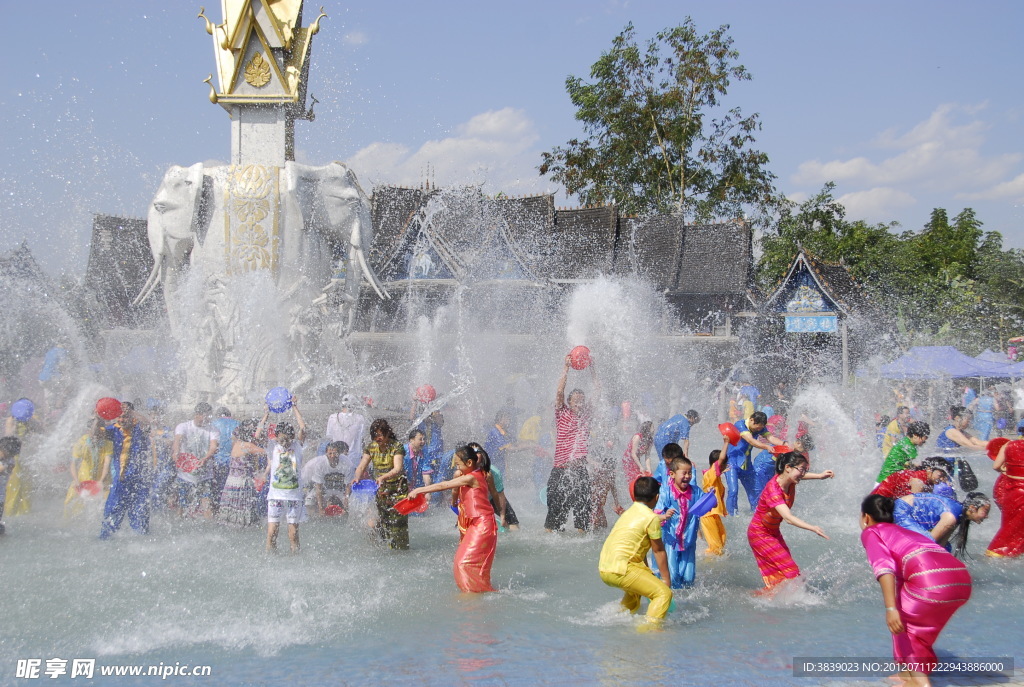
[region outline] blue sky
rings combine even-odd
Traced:
[[[581,133],[563,85],[567,75],[588,76],[590,66],[630,20],[643,40],[691,15],[702,33],[726,23],[753,81],[732,85],[726,104],[761,114],[763,129],[758,139],[783,192],[800,201],[833,179],[850,218],[900,222],[903,229],[920,229],[935,206],[955,213],[973,206],[986,229],[1002,231],[1007,246],[1024,248],[1024,98],[1022,88],[1024,2],[775,2],[727,0],[699,3],[627,1],[411,2],[345,3],[323,0],[328,16],[314,42],[310,91],[319,101],[314,122],[297,122],[297,157],[307,163],[349,161],[367,188],[380,183],[419,185],[429,164],[437,185],[480,183],[486,192],[517,194],[560,190],[536,172],[541,153]],[[197,15],[199,3],[120,0],[86,3],[61,0],[45,5],[4,2],[8,26],[6,67],[0,90],[0,180],[0,253],[26,240],[48,270],[82,274],[93,212],[121,213],[142,218],[167,166],[228,158],[230,124],[225,110],[209,102],[204,78],[214,69],[211,41]],[[206,15],[219,22],[219,3],[209,0]],[[307,5],[307,21],[317,13]]]

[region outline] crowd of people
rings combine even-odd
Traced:
[[[992,510],[989,496],[975,490],[979,483],[967,458],[972,452],[990,457],[997,476],[994,498],[1002,513],[1002,525],[985,552],[990,557],[1018,557],[1024,554],[1024,438],[982,440],[970,434],[971,412],[966,406],[953,406],[936,443],[938,455],[918,459],[918,451],[931,435],[928,423],[912,419],[909,407],[900,407],[880,438],[882,465],[876,483],[861,505],[862,543],[881,590],[887,628],[892,634],[893,656],[904,668],[900,676],[909,684],[927,685],[936,663],[935,641],[956,610],[969,600],[973,583],[964,561],[970,524],[984,521]],[[604,583],[623,589],[622,608],[637,613],[642,597],[650,599],[646,618],[656,624],[671,611],[673,589],[692,585],[698,528],[707,544],[706,555],[720,555],[726,546],[722,516],[738,516],[739,486],[743,485],[752,514],[747,530],[747,539],[765,586],[755,594],[772,595],[801,574],[780,529],[783,522],[828,538],[821,527],[804,521],[792,513],[797,485],[806,479],[832,479],[834,471],[810,472],[810,453],[814,446],[808,417],[801,418],[792,447],[786,445],[786,419],[754,408],[758,394],[743,390],[731,407],[746,415],[720,427],[724,437],[722,448],[711,453],[699,487],[692,483],[694,467],[680,443],[665,440],[683,415],[667,420],[657,431],[663,438],[658,451],[663,461],[652,476],[631,445],[644,446],[643,436],[632,442],[624,459],[634,503],[619,519],[603,546],[598,569]],[[703,491],[713,498],[713,510],[701,506]],[[679,438],[700,418],[693,412]]]
[[[608,497],[618,518],[602,546],[597,569],[603,582],[623,590],[622,608],[636,613],[643,597],[651,600],[645,617],[656,627],[672,608],[673,591],[695,583],[698,541],[705,541],[704,556],[721,556],[727,547],[726,517],[748,517],[747,541],[764,583],[758,594],[771,595],[801,575],[780,527],[784,522],[827,539],[826,531],[794,514],[795,491],[803,481],[833,479],[833,470],[810,471],[814,420],[801,414],[791,443],[786,413],[789,403],[784,383],[767,399],[750,383],[738,384],[728,406],[731,422],[719,426],[723,445],[710,453],[703,471],[691,457],[691,432],[703,420],[696,410],[680,412],[659,423],[638,413],[631,421],[625,407],[615,423],[594,409],[605,407],[596,365],[588,363],[593,400],[577,387],[566,392],[574,361],[567,355],[555,391],[550,435],[540,412],[521,423],[511,402],[499,409],[483,440],[445,448],[443,414],[417,397],[408,415],[412,428],[399,437],[386,417],[368,421],[359,398],[346,393],[319,436],[312,440],[297,398],[291,396],[283,408],[269,406],[261,419],[236,420],[228,409],[198,402],[189,420],[169,426],[164,405],[103,399],[70,453],[64,517],[82,518],[88,498],[104,499],[98,537],[108,539],[120,529],[126,516],[131,528],[145,535],[154,510],[246,528],[266,522],[266,550],[276,550],[281,522],[286,523],[290,550],[300,550],[299,526],[310,516],[346,515],[368,527],[384,545],[401,551],[410,547],[409,519],[425,509],[449,506],[456,511],[460,542],[453,563],[455,584],[465,592],[489,592],[499,530],[515,530],[520,523],[503,487],[509,471],[532,472],[546,507],[545,530],[563,531],[571,515],[573,529],[584,532],[608,527]],[[1024,554],[1024,439],[985,439],[972,433],[972,407],[956,405],[935,442],[937,455],[918,458],[932,430],[905,405],[880,424],[881,466],[874,487],[861,506],[862,542],[881,588],[895,659],[934,659],[932,645],[953,612],[970,598],[971,579],[963,562],[970,526],[988,518],[992,500],[980,491],[967,455],[987,453],[998,476],[993,496],[1002,513],[1002,525],[985,554],[1012,558]],[[25,514],[31,507],[31,472],[22,465],[23,443],[41,430],[31,419],[30,400],[19,399],[6,419],[0,449],[0,516]],[[632,504],[627,509],[616,485],[626,483]],[[447,490],[451,501],[426,498]],[[926,669],[909,677],[926,681]],[[747,496],[741,512],[740,486]]]

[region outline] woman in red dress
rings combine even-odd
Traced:
[[[458,472],[453,479],[414,489],[408,493],[411,499],[421,494],[458,489],[458,522],[462,537],[454,559],[454,580],[461,591],[477,593],[496,591],[491,585],[490,576],[497,545],[497,525],[491,500],[486,472],[489,468],[489,460],[485,451],[465,445],[454,452],[454,462]]]
[[[1024,554],[1024,441],[1016,440],[1003,444],[993,462],[993,469],[1001,473],[993,491],[993,496],[1001,512],[1001,526],[986,551],[986,555],[994,557],[1018,557]]]
[[[768,592],[786,580],[798,577],[800,572],[781,533],[781,523],[785,521],[796,527],[810,531],[828,540],[822,528],[807,523],[793,515],[791,511],[795,496],[796,486],[807,472],[808,464],[806,456],[796,452],[781,454],[776,461],[776,475],[770,480],[762,493],[747,532],[748,539],[766,587],[758,593]],[[833,477],[832,471],[826,471],[823,475]]]

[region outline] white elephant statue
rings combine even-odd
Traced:
[[[341,335],[352,329],[360,288],[364,278],[382,300],[389,297],[365,257],[373,238],[369,200],[350,168],[338,162],[316,167],[287,161],[284,167],[253,166],[173,167],[166,173],[148,214],[148,234],[154,260],[153,270],[135,302],[142,303],[162,284],[173,333],[185,350],[188,398],[202,397],[234,404],[250,399],[268,384],[286,384],[297,392],[312,380],[311,361],[317,354],[324,326]]]

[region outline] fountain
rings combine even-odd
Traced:
[[[690,329],[678,317],[679,298],[660,271],[684,271],[649,246],[662,244],[654,226],[601,208],[557,215],[550,197],[513,202],[468,189],[382,190],[371,203],[350,169],[339,163],[307,167],[289,159],[291,128],[303,115],[310,43],[321,18],[304,28],[299,0],[225,0],[223,24],[206,23],[215,40],[219,86],[211,85],[212,99],[232,112],[232,162],[224,167],[175,167],[168,171],[150,208],[148,230],[155,263],[140,299],[164,289],[169,329],[179,341],[172,400],[212,400],[249,409],[271,386],[284,385],[324,403],[306,418],[317,431],[343,392],[375,399],[368,412],[404,430],[433,409],[445,412],[447,444],[483,438],[499,406],[540,418],[545,433],[564,354],[580,343],[591,349],[601,389],[592,386],[589,372],[571,372],[570,385],[584,388],[601,418],[594,459],[619,456],[638,421],[696,408],[704,419],[694,430],[691,454],[698,469],[721,441],[712,427],[723,416],[725,387],[741,374],[769,382],[779,367],[806,367],[806,361],[742,350],[727,313],[740,314],[746,281],[717,312],[706,292]],[[639,635],[595,572],[602,535],[546,536],[531,454],[513,467],[505,488],[523,523],[523,531],[501,535],[493,579],[500,593],[471,598],[456,594],[450,568],[456,537],[451,513],[441,508],[411,523],[412,550],[401,556],[377,548],[356,525],[333,518],[304,524],[301,556],[265,556],[260,528],[237,530],[156,514],[148,538],[125,532],[99,543],[97,518],[59,519],[66,474],[56,474],[97,397],[123,392],[149,396],[146,385],[107,388],[112,377],[87,366],[97,359],[66,309],[11,282],[0,281],[4,310],[38,319],[4,319],[0,337],[6,356],[26,330],[56,330],[27,349],[34,357],[60,345],[74,361],[65,409],[32,453],[41,488],[31,513],[10,522],[3,542],[4,620],[12,630],[0,645],[0,665],[12,675],[30,660],[94,660],[98,666],[210,667],[218,685],[290,680],[314,685],[356,682],[660,684],[712,679],[723,684],[806,685],[792,673],[795,656],[887,656],[890,643],[879,613],[881,601],[858,541],[857,508],[879,462],[866,419],[883,404],[876,389],[808,381],[793,400],[790,423],[804,413],[816,418],[814,468],[836,470],[837,480],[800,487],[795,511],[826,529],[828,542],[795,530],[785,533],[807,580],[804,588],[772,601],[751,596],[761,582],[745,541],[746,518],[728,518],[727,556],[698,559],[697,586],[680,594],[664,633]],[[975,597],[954,619],[938,646],[943,656],[1011,656],[1018,651],[1020,565],[977,556],[996,528],[988,521],[973,533]],[[749,232],[719,227],[733,251],[749,262]],[[409,407],[415,388],[431,383],[440,395],[423,409]],[[252,101],[267,88],[278,88],[278,100]],[[744,343],[760,336],[754,324],[741,332]],[[151,684],[153,678],[125,676],[123,684]],[[587,213],[600,219],[592,225],[571,224]],[[993,475],[979,469],[983,489],[991,489]],[[558,260],[561,245],[576,263]],[[4,359],[5,372],[24,362]]]
[[[154,268],[135,302],[142,303],[162,285],[172,333],[181,344],[181,364],[187,372],[185,398],[202,398],[233,405],[255,401],[252,390],[283,384],[301,394],[310,386],[317,363],[339,363],[320,353],[324,337],[345,335],[351,328],[355,304],[364,277],[380,298],[387,298],[365,256],[373,239],[369,200],[352,170],[339,162],[317,167],[294,162],[294,120],[313,117],[304,108],[311,44],[324,12],[310,26],[302,26],[302,2],[226,2],[223,24],[215,25],[200,12],[214,41],[219,86],[208,79],[211,101],[222,105],[231,116],[231,165],[207,168],[202,163],[168,169],[149,210],[148,233]]]

